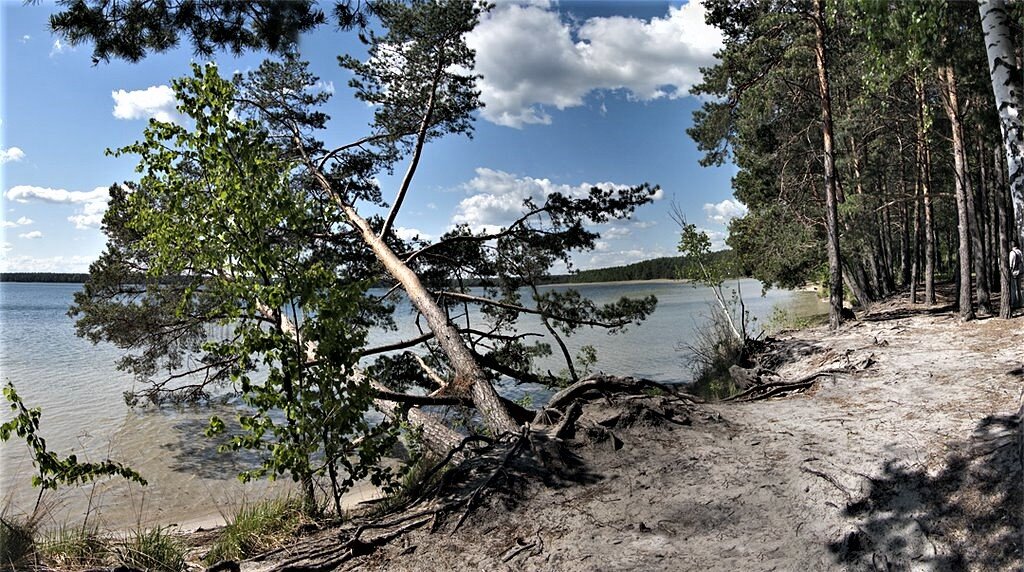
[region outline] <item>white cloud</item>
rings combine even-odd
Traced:
[[[57,189],[24,185],[19,185],[10,188],[5,195],[7,199],[15,202],[24,203],[35,200],[51,203],[63,203],[67,204],[80,203],[86,203],[100,201],[106,202],[108,198],[108,187],[97,187],[93,190],[88,192],[78,191],[68,191],[64,189]]]
[[[478,168],[474,178],[461,187],[471,195],[459,202],[452,218],[453,224],[467,224],[475,231],[492,231],[498,228],[512,223],[523,214],[523,203],[527,198],[539,203],[551,194],[557,192],[567,196],[580,197],[587,195],[593,186],[616,190],[629,188],[628,186],[607,182],[593,184],[585,183],[574,186],[554,183],[547,179],[538,179],[530,177],[519,177],[506,172],[485,168]]]
[[[703,209],[707,216],[708,221],[721,224],[727,224],[731,219],[744,216],[747,212],[747,207],[737,200],[727,199],[719,203],[715,204],[708,203],[703,205]]]
[[[17,147],[11,147],[6,149],[0,148],[0,165],[9,162],[17,162],[23,159],[25,155],[21,149]]]
[[[10,251],[13,247],[12,243],[5,241],[1,242],[0,243],[0,254],[5,254]]]
[[[428,242],[433,241],[434,237],[433,236],[415,228],[395,227],[394,230],[395,235],[402,239],[407,241],[417,237]]]
[[[669,252],[659,247],[651,249],[642,248],[630,248],[615,250],[610,249],[591,251],[587,257],[577,257],[574,261],[575,267],[580,270],[626,265],[640,261],[669,256],[676,256],[677,252]]]
[[[26,239],[30,239],[28,240],[34,239],[43,238],[43,232],[37,230],[26,233],[18,234],[19,238]]]
[[[107,208],[107,201],[86,202],[82,212],[68,217],[67,220],[73,223],[77,229],[99,228],[102,224],[102,220]]]
[[[10,249],[10,245],[0,248],[0,252],[3,252],[4,256],[0,257],[0,271],[7,272],[87,272],[93,258],[85,256],[58,256],[39,258],[28,256],[8,256],[7,253]]]
[[[602,237],[612,239],[617,238],[621,238],[626,237],[632,234],[632,230],[627,227],[614,226],[610,228],[601,232]]]
[[[88,192],[20,185],[9,189],[5,195],[8,200],[21,203],[26,203],[30,201],[39,201],[54,204],[82,204],[82,210],[67,218],[78,229],[99,228],[109,200],[108,187],[97,187],[93,190]]]
[[[5,220],[0,222],[0,226],[4,228],[11,228],[19,226],[26,226],[30,225],[35,221],[23,216],[15,221],[11,221]]]
[[[48,57],[52,58],[56,56],[64,53],[68,51],[75,51],[75,47],[62,43],[60,39],[56,39],[53,43]]]
[[[20,42],[24,44],[31,40],[31,36],[26,34],[21,37]]]
[[[114,118],[130,120],[156,118],[158,121],[176,123],[181,119],[176,110],[177,101],[171,88],[167,84],[134,91],[116,90],[111,93],[115,103],[113,114]]]
[[[629,98],[641,101],[685,96],[691,86],[702,78],[698,67],[714,63],[714,53],[722,47],[721,33],[704,23],[704,6],[697,0],[680,7],[670,7],[666,16],[647,21],[625,17],[603,17],[584,20],[575,31],[546,3],[531,5],[501,4],[487,16],[467,38],[469,45],[476,50],[476,71],[484,76],[478,84],[486,107],[481,111],[483,118],[498,124],[518,128],[528,124],[549,124],[552,120],[545,108],[563,109],[583,105],[585,96],[595,90],[624,90]]]
[[[722,231],[710,230],[711,229],[698,228],[697,230],[706,234],[710,241],[710,247],[713,252],[727,248],[726,240],[728,237],[728,233]]]

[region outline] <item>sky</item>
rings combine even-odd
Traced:
[[[705,25],[701,2],[534,0],[499,2],[467,39],[476,56],[484,109],[477,113],[473,138],[451,136],[429,143],[416,178],[395,225],[400,235],[436,238],[459,222],[477,229],[493,229],[515,220],[525,197],[539,199],[552,192],[574,193],[598,185],[635,185],[645,182],[662,187],[656,201],[639,209],[632,219],[594,226],[602,236],[595,250],[573,256],[578,269],[606,267],[675,254],[680,230],[669,214],[674,201],[690,221],[707,232],[716,248],[723,248],[728,220],[746,211],[731,195],[730,183],[735,167],[700,168],[700,154],[685,132],[700,101],[687,93],[722,45],[718,31]],[[2,194],[0,272],[85,272],[106,243],[100,228],[110,184],[135,179],[135,156],[109,157],[104,152],[139,140],[148,120],[179,121],[169,80],[188,74],[195,57],[189,45],[133,64],[114,60],[93,66],[90,45],[69,46],[47,29],[54,4],[0,0],[0,190]],[[329,147],[365,136],[373,110],[352,98],[347,85],[350,73],[338,67],[336,56],[345,51],[364,59],[365,50],[352,35],[327,24],[302,37],[299,50],[332,98],[325,110],[332,118],[323,136]],[[223,75],[255,69],[267,54],[219,54],[212,58]],[[385,198],[393,195],[405,165],[398,166],[395,177],[380,177]]]

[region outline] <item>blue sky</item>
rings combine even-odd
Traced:
[[[699,101],[686,94],[721,44],[717,32],[704,24],[700,2],[529,1],[499,3],[468,40],[477,51],[477,71],[485,76],[479,85],[486,106],[478,115],[474,138],[450,137],[430,144],[396,226],[401,233],[437,237],[458,221],[482,230],[512,221],[523,199],[555,191],[571,192],[597,184],[630,185],[646,182],[662,186],[661,199],[639,210],[633,219],[595,227],[603,236],[597,250],[574,257],[578,268],[602,267],[675,254],[679,230],[669,216],[670,201],[678,203],[690,221],[707,230],[716,245],[723,245],[727,220],[744,212],[729,191],[733,168],[700,168],[696,148],[684,132]],[[138,140],[148,119],[176,120],[169,79],[187,74],[194,58],[189,46],[133,64],[116,61],[92,66],[90,45],[69,47],[48,32],[47,19],[54,6],[0,0],[2,79],[0,86],[0,182],[3,199],[0,271],[84,272],[102,250],[105,240],[99,229],[109,184],[135,178],[133,157],[107,158],[103,151]],[[347,73],[335,64],[338,53],[365,54],[353,36],[328,25],[302,38],[300,50],[333,97],[326,111],[333,117],[324,136],[329,145],[347,142],[364,134],[372,111],[350,97]],[[214,57],[223,75],[255,68],[265,55],[251,54],[238,58],[225,54]],[[396,180],[382,177],[385,198],[392,195]]]

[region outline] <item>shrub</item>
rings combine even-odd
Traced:
[[[731,366],[745,362],[745,344],[735,337],[725,316],[720,311],[713,311],[710,318],[701,326],[695,329],[692,342],[683,344],[689,353],[689,361],[693,376],[692,388],[696,394],[709,399],[720,399],[736,392],[736,387],[728,371]]]

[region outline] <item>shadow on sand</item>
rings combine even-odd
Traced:
[[[859,523],[857,529],[828,546],[838,564],[857,570],[1023,570],[1024,566],[1024,479],[1021,456],[1022,411],[1018,413],[990,416],[980,421],[970,436],[952,446],[943,466],[938,472],[886,462],[882,476],[871,480],[869,492],[846,507],[845,514]]]

